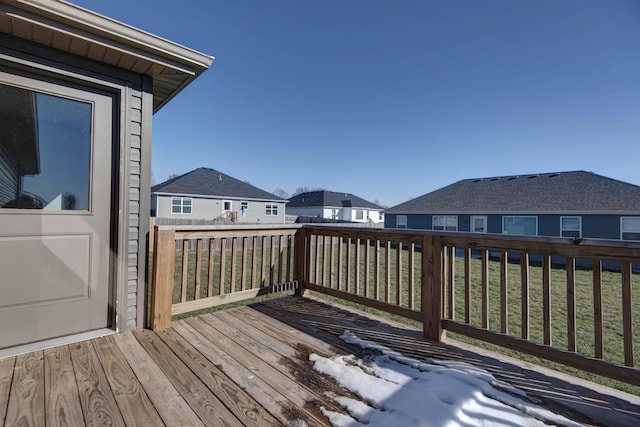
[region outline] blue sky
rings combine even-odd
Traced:
[[[157,182],[202,166],[214,168],[271,192],[280,187],[289,193],[302,186],[349,192],[390,207],[465,178],[578,170],[585,170],[640,185],[640,1],[630,0],[450,0],[445,1],[309,0],[181,0],[76,0],[71,2],[215,57],[213,66],[154,116],[152,171]]]

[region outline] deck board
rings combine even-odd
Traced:
[[[96,340],[94,344],[98,350],[98,355],[124,421],[128,425],[162,425],[162,419],[155,408],[126,360],[124,355],[116,343],[114,336],[106,336]]]
[[[275,418],[270,414],[243,390],[235,385],[219,368],[213,365],[188,342],[174,330],[168,330],[158,334],[161,338],[171,349],[197,376],[223,403],[244,425],[271,426],[278,424]]]
[[[170,425],[190,424],[196,426],[205,426],[158,366],[147,354],[143,347],[136,339],[132,333],[115,335],[115,340],[130,366],[165,424]]]
[[[47,425],[54,426],[66,426],[74,424],[74,420],[83,420],[83,414],[77,386],[76,379],[71,360],[71,355],[68,347],[57,347],[44,350],[45,363],[44,368],[45,398],[45,406]]]
[[[311,298],[285,297],[256,304],[203,315],[173,322],[173,328],[157,333],[144,330],[113,335],[17,356],[0,359],[0,425],[226,425],[265,426],[288,425],[299,420],[311,427],[331,425],[320,411],[320,406],[340,411],[324,394],[328,391],[343,393],[332,380],[315,372],[308,359],[310,353],[331,356],[337,354],[354,354],[364,356],[376,351],[360,349],[338,338],[346,329],[418,360],[443,359],[465,361],[486,369],[496,376],[522,389],[549,408],[586,425],[605,426],[640,425],[640,400],[626,401],[617,394],[607,394],[548,374],[544,375],[461,345],[426,341],[419,330],[369,317]]]
[[[6,415],[13,375],[16,357],[7,357],[9,358],[0,359],[0,420],[4,420]]]
[[[114,396],[98,358],[92,341],[83,341],[69,346],[77,383],[78,392],[84,415],[84,420],[87,425],[104,425],[125,426],[124,421],[117,406]]]
[[[180,394],[191,407],[205,425],[216,425],[233,427],[242,425],[239,421],[202,382],[198,380],[197,376],[186,366],[181,361],[157,335],[148,330],[134,331],[135,336],[148,353],[155,361]]]
[[[173,329],[186,339],[212,364],[220,369],[236,384],[264,407],[264,409],[276,418],[283,425],[291,421],[287,413],[286,409],[289,404],[286,397],[278,391],[263,379],[237,361],[230,358],[203,334],[195,329],[187,323],[183,322],[175,325]]]
[[[43,351],[39,351],[22,355],[16,357],[12,382],[5,423],[7,425],[43,425],[45,420],[44,401],[44,374]]]

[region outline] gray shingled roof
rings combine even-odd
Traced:
[[[307,192],[296,195],[290,198],[287,207],[316,207],[320,206],[329,207],[351,207],[356,208],[383,209],[382,207],[352,194],[341,192],[335,192],[324,190]]]
[[[597,211],[606,211],[627,212],[640,211],[640,186],[631,184],[584,171],[563,172],[473,179],[466,179],[385,210],[389,213],[494,212],[507,211],[511,212],[580,211],[586,212]]]
[[[269,200],[274,201],[285,201],[285,200],[245,182],[239,180],[216,170],[209,168],[199,168],[192,171],[166,181],[151,188],[151,193],[187,194],[220,197],[239,198]]]

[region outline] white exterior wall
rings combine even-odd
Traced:
[[[252,200],[229,198],[207,198],[187,196],[178,196],[158,195],[154,197],[156,205],[151,207],[156,209],[156,216],[159,218],[170,218],[185,219],[206,220],[211,221],[223,215],[224,211],[224,201],[227,200],[231,202],[231,212],[237,212],[237,223],[253,223],[284,224],[285,220],[285,202]],[[192,209],[190,214],[184,213],[172,213],[172,197],[180,197],[191,198],[192,204]],[[277,215],[266,215],[266,204],[278,204],[278,211]],[[247,202],[247,208],[243,217],[241,207],[242,202]]]

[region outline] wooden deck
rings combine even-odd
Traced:
[[[295,425],[295,420],[302,420],[310,426],[329,425],[319,410],[320,406],[340,411],[323,393],[337,386],[312,370],[308,358],[309,352],[324,355],[352,353],[363,356],[363,350],[344,343],[337,337],[346,329],[418,359],[437,358],[463,360],[485,368],[498,377],[522,389],[545,406],[572,419],[590,425],[615,426],[640,425],[640,400],[614,393],[606,394],[572,381],[514,365],[455,346],[426,341],[417,330],[362,316],[310,298],[286,297],[247,307],[236,308],[174,322],[171,329],[158,333],[146,330],[114,335],[8,358],[0,359],[0,419],[7,425],[198,425],[241,425],[256,426]]]

